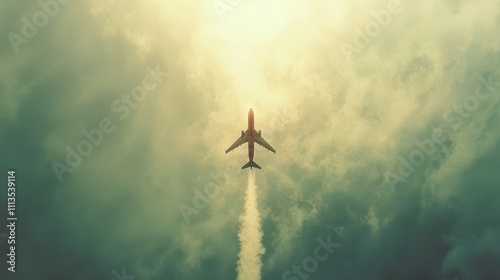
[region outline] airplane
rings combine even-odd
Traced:
[[[262,146],[272,152],[276,154],[276,150],[263,139],[261,135],[261,130],[257,131],[254,128],[254,114],[252,108],[250,108],[248,116],[248,129],[245,131],[241,130],[241,135],[225,152],[226,154],[231,151],[243,144],[248,142],[248,148],[249,162],[240,169],[245,169],[250,167],[251,170],[253,167],[260,169],[262,168],[259,165],[253,161],[254,153],[254,142]]]

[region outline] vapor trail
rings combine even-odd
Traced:
[[[265,253],[265,249],[262,244],[262,238],[263,234],[261,228],[261,222],[258,208],[255,179],[255,174],[253,170],[250,170],[248,177],[248,184],[245,197],[244,213],[240,217],[240,227],[239,232],[240,250],[237,270],[238,274],[238,280],[259,280],[261,279],[260,275],[262,263],[261,262],[261,256]]]

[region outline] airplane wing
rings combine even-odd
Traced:
[[[260,133],[258,133],[255,129],[254,134],[254,141],[265,148],[274,153],[276,153],[275,149],[270,146],[260,135]]]
[[[241,137],[236,140],[225,152],[226,153],[227,153],[233,150],[243,144],[247,142],[248,142],[248,130],[243,133],[242,133]]]

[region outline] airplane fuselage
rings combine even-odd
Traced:
[[[249,161],[253,163],[254,151],[254,114],[252,109],[249,110],[248,119],[248,134],[249,132],[248,139],[248,151]]]
[[[275,149],[264,140],[261,135],[261,131],[256,132],[254,125],[254,111],[250,108],[248,115],[248,129],[245,131],[241,130],[241,136],[224,152],[227,153],[244,144],[248,142],[248,152],[249,162],[242,167],[242,169],[250,168],[250,169],[254,168],[261,169],[261,168],[254,160],[255,144],[258,144],[272,152],[276,153]]]

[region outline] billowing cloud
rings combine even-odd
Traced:
[[[500,259],[498,217],[499,115],[500,85],[498,28],[500,7],[496,1],[370,1],[195,1],[71,1],[43,0],[38,3],[2,3],[0,58],[0,139],[3,170],[17,169],[17,278],[22,279],[110,279],[124,273],[140,279],[235,279],[239,248],[238,225],[244,202],[246,173],[239,168],[248,160],[244,147],[225,155],[224,151],[246,127],[246,114],[251,106],[263,137],[278,150],[276,155],[257,148],[256,161],[264,168],[255,172],[263,232],[262,279],[302,279],[306,273],[312,279],[496,279],[500,274],[496,265]],[[311,272],[305,262],[313,257],[319,240],[342,244]],[[7,192],[0,192],[0,201],[7,202]]]

